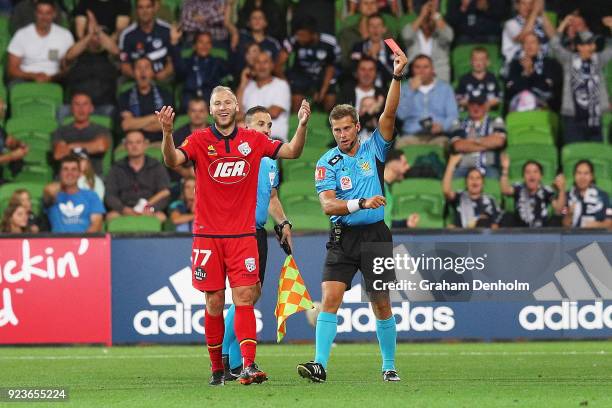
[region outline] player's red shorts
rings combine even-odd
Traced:
[[[229,281],[230,287],[249,286],[257,284],[259,280],[259,263],[256,237],[252,236],[228,238],[194,237],[192,252],[192,281],[193,287],[201,291],[217,291],[225,288],[226,275]]]

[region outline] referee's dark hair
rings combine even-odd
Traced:
[[[245,115],[245,122],[248,124],[256,113],[269,113],[269,112],[265,107],[258,105],[248,109]]]

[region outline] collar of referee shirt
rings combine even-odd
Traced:
[[[212,133],[220,140],[224,138],[229,138],[234,139],[238,132],[238,126],[235,126],[235,127],[231,134],[227,136],[225,136],[215,127],[217,126],[213,124],[211,127]]]

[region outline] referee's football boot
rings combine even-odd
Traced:
[[[397,382],[401,380],[396,370],[385,370],[383,373],[383,381],[388,382]]]
[[[214,386],[222,386],[225,384],[224,375],[224,371],[222,370],[218,370],[213,372],[211,376],[209,381],[209,385]]]
[[[238,377],[239,382],[244,385],[249,385],[253,383],[259,384],[263,382],[269,380],[265,372],[261,371],[255,363],[252,364],[242,369],[242,371]]]
[[[300,364],[297,367],[298,374],[302,377],[310,380],[313,382],[317,382],[321,383],[326,381],[326,372],[324,367],[319,363],[313,362],[315,361],[311,361],[306,363]]]
[[[222,360],[223,358],[224,374],[224,381],[229,382],[237,380],[242,370],[242,365],[233,369],[230,369],[229,356],[230,355],[223,355]]]

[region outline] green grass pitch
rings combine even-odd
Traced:
[[[313,345],[259,345],[257,361],[270,377],[269,381],[261,385],[242,386],[236,383],[214,388],[206,384],[209,374],[207,352],[203,346],[77,347],[46,348],[42,347],[0,348],[0,387],[17,386],[40,387],[59,386],[69,387],[70,400],[65,403],[13,403],[0,405],[14,407],[34,406],[116,407],[345,407],[581,407],[612,407],[612,341],[594,342],[540,342],[512,343],[402,344],[398,346],[397,364],[402,379],[401,383],[382,383],[377,343],[357,344],[338,344],[332,351],[327,384],[312,384],[296,375],[295,364],[312,359]]]

